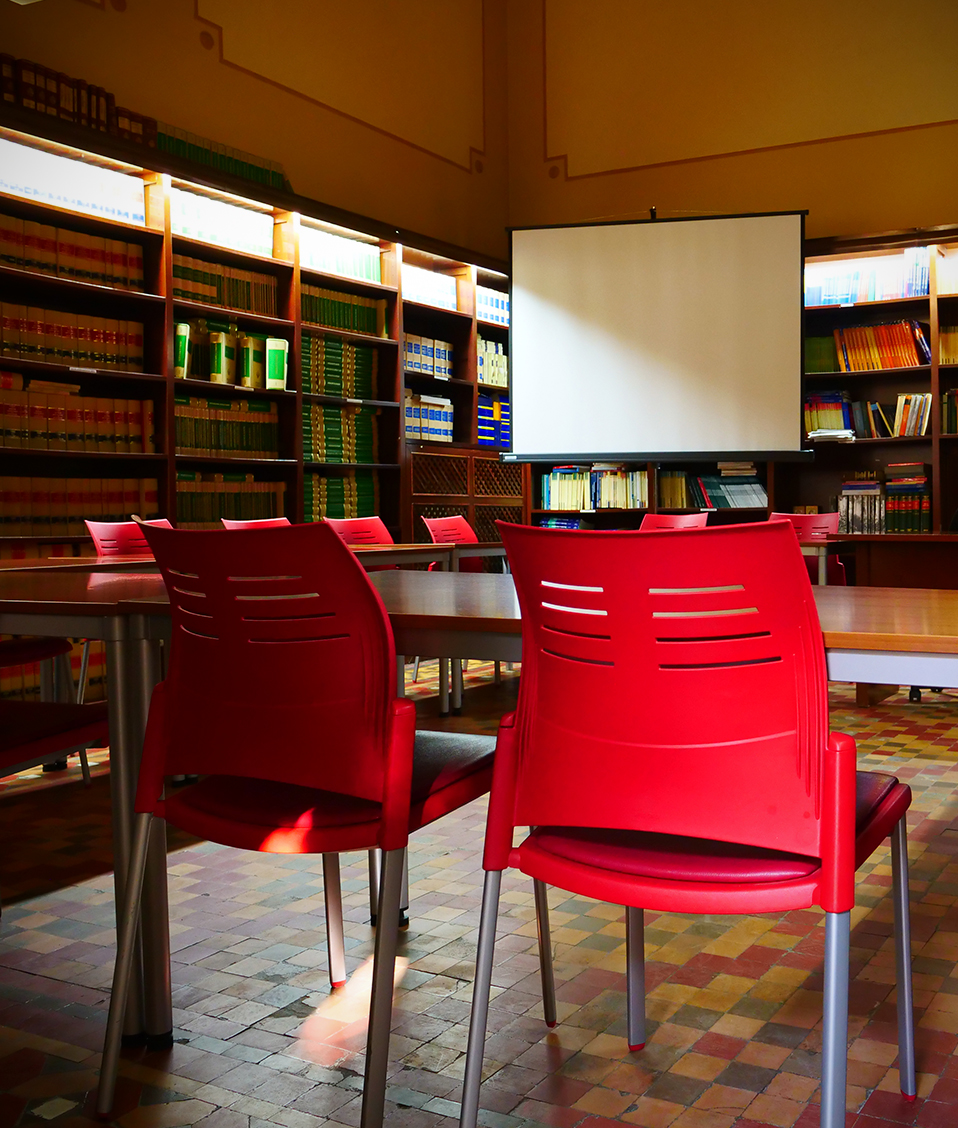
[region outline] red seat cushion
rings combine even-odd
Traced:
[[[76,744],[108,742],[107,707],[105,703],[82,705],[12,701],[1,701],[0,706],[0,768],[9,767],[40,756],[52,755]]]
[[[564,859],[597,868],[659,880],[726,883],[751,882],[759,883],[796,880],[813,874],[821,865],[818,859],[784,852],[690,837],[643,832],[584,828],[538,827],[530,836],[539,848]],[[895,777],[886,773],[858,772],[856,792],[856,827],[861,830],[882,802],[899,783]]]

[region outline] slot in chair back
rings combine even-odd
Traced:
[[[98,556],[135,555],[151,556],[151,550],[142,531],[143,525],[167,528],[173,528],[167,519],[157,519],[144,522],[131,521],[123,522],[101,522],[85,520],[85,525],[93,540]]]
[[[596,533],[499,525],[513,565],[523,625],[523,672],[516,720],[522,739],[511,825],[549,825],[633,829],[730,841],[821,858],[832,822],[823,761],[827,738],[824,650],[812,592],[794,534],[782,523],[717,527],[706,532]],[[636,726],[636,694],[649,704]],[[799,597],[782,600],[783,587]]]

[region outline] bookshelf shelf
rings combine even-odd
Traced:
[[[306,284],[320,287],[376,297],[395,297],[398,292],[398,286],[326,272],[305,265],[301,269],[302,281]]]
[[[929,296],[916,296],[914,297],[902,297],[843,304],[834,303],[825,305],[805,306],[806,313],[832,312],[846,314],[849,310],[868,309],[881,309],[891,307],[906,307],[913,310],[929,306]]]
[[[336,405],[349,405],[397,409],[401,406],[398,401],[394,401],[333,396],[320,393],[302,393],[303,401]]]
[[[51,275],[0,264],[0,286],[5,282],[20,286],[28,286],[35,289],[42,287],[49,290],[52,297],[76,295],[102,300],[131,302],[147,306],[151,305],[164,306],[166,300],[163,296],[131,289],[102,285],[58,275]]]
[[[426,313],[431,317],[447,318],[460,322],[475,321],[474,315],[460,310],[453,310],[446,307],[432,305],[403,298],[403,306],[409,311]]]
[[[182,454],[177,452],[174,456],[177,462],[203,464],[257,466],[294,467],[298,464],[296,459],[267,457],[257,457],[248,453],[199,455]]]
[[[133,462],[145,464],[154,464],[166,461],[167,455],[160,453],[100,452],[73,450],[58,450],[17,447],[0,447],[0,457],[5,458],[13,457],[24,458],[28,461],[50,459],[54,461],[71,460],[91,461],[104,460],[111,462]]]
[[[126,382],[153,383],[167,383],[166,377],[157,373],[77,366],[44,361],[36,361],[25,358],[1,356],[0,361],[0,369],[20,372],[26,377],[49,378],[68,383],[75,383],[86,378],[104,378],[115,379]]]
[[[172,237],[173,252],[223,265],[235,266],[240,268],[281,275],[291,274],[293,267],[292,263],[278,258],[221,246],[174,233]]]
[[[839,382],[851,379],[872,379],[876,377],[887,378],[903,378],[920,376],[927,379],[931,372],[931,365],[922,365],[897,368],[890,368],[845,372],[805,372],[805,379],[822,379],[831,382]]]
[[[309,322],[302,322],[302,331],[304,335],[315,336],[330,336],[338,338],[346,342],[372,346],[381,346],[398,347],[398,341],[390,337],[379,337],[374,335],[328,327]]]
[[[38,199],[30,199],[0,191],[0,214],[9,214],[55,226],[59,226],[82,232],[96,233],[104,236],[133,242],[143,240],[158,243],[163,242],[164,232],[151,226],[144,226],[73,210],[44,202]]]
[[[337,471],[345,471],[357,469],[396,470],[401,469],[401,465],[397,463],[326,462],[306,460],[303,466],[308,469],[319,469]]]
[[[180,312],[186,317],[200,317],[218,319],[231,318],[244,325],[255,326],[269,330],[289,331],[294,328],[294,320],[273,317],[216,305],[175,298],[173,302],[174,309]]]
[[[174,391],[182,390],[198,393],[208,392],[215,396],[226,395],[284,400],[295,400],[296,396],[295,390],[289,389],[272,389],[250,388],[233,384],[222,384],[203,379],[185,378],[177,378],[174,382]]]
[[[479,391],[493,393],[497,393],[503,395],[509,395],[510,389],[508,386],[489,384],[477,381],[476,387]]]

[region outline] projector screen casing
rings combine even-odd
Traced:
[[[503,456],[514,461],[687,460],[736,456],[765,459],[801,457],[802,425],[804,212],[518,229],[512,231],[510,362],[512,393],[512,453]]]

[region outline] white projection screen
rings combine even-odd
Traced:
[[[740,456],[768,458],[801,450],[802,356],[803,212],[513,230],[510,357],[512,392],[512,459],[545,461]]]

